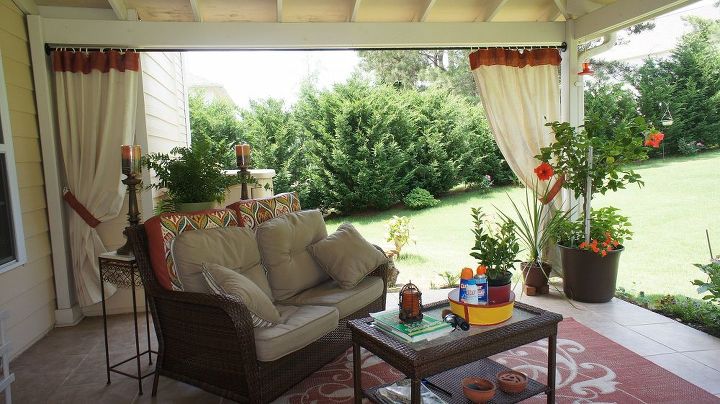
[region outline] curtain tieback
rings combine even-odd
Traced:
[[[92,228],[97,227],[101,222],[80,202],[79,202],[75,196],[69,189],[65,188],[63,192],[63,198],[78,215]]]
[[[565,177],[563,173],[556,181],[552,187],[541,201],[545,205],[551,202],[560,191],[565,182]]]

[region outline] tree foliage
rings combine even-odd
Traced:
[[[238,117],[239,112],[237,107],[232,101],[216,99],[208,101],[202,91],[191,91],[188,97],[188,101],[190,113],[190,128],[194,146],[196,141],[203,141],[204,137],[208,137],[211,141],[217,144],[223,142],[231,146],[242,141],[241,135],[240,124]],[[222,164],[225,168],[235,168],[234,153],[230,147],[226,150],[222,150],[223,155]]]

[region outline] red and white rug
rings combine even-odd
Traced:
[[[566,319],[560,323],[557,351],[557,403],[719,403],[720,399],[571,319]],[[347,352],[296,386],[279,399],[275,403],[352,403],[353,393],[352,350]],[[493,356],[493,359],[509,367],[523,372],[544,384],[547,376],[547,339]],[[363,387],[370,387],[395,381],[405,376],[370,353],[362,350]],[[527,402],[545,402],[545,395],[535,397]]]

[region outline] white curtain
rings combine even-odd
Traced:
[[[69,215],[69,235],[75,284],[80,304],[87,306],[101,301],[98,261],[98,254],[107,251],[94,226],[117,217],[120,213],[125,193],[125,187],[121,182],[121,170],[120,145],[133,143],[139,71],[139,55],[133,52],[121,53],[116,51],[96,52],[54,51],[52,56],[55,82],[59,135],[65,174],[66,187],[70,193],[65,199],[74,199],[78,201],[69,205],[76,211]],[[113,294],[116,289],[106,286],[106,296]]]
[[[478,50],[470,55],[470,61],[473,74],[492,131],[499,148],[512,170],[526,186],[531,186],[535,175],[533,169],[540,163],[533,157],[540,153],[540,148],[549,145],[554,139],[552,132],[545,124],[560,119],[559,68],[560,58],[558,49],[539,49],[522,51],[496,48]]]

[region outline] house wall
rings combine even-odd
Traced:
[[[0,274],[0,308],[10,313],[8,336],[13,346],[12,358],[46,334],[54,326],[55,297],[49,231],[39,137],[39,132],[26,24],[24,16],[11,0],[0,0],[0,40],[10,114],[10,119],[22,211],[22,218],[28,259],[25,265]]]
[[[189,145],[189,125],[182,53],[141,53],[142,81],[140,86],[141,92],[138,101],[138,109],[136,131],[136,143],[143,146],[143,153],[168,153],[173,147]],[[126,225],[127,197],[121,215],[116,219],[103,223],[97,227],[98,232],[108,250],[115,250],[125,242],[122,232]],[[112,314],[132,311],[131,290],[121,289],[106,301],[107,311]],[[150,218],[153,214],[150,207],[158,196],[157,190],[145,190],[138,198],[143,218]],[[85,315],[94,316],[102,314],[100,303],[82,309]],[[144,297],[142,289],[137,290],[138,307],[144,307]],[[143,180],[147,183],[150,177],[146,175]]]

